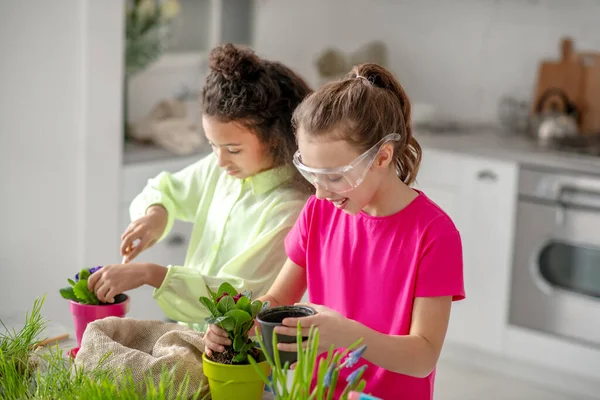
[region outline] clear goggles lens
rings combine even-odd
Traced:
[[[345,166],[328,169],[311,168],[303,164],[299,151],[295,153],[293,163],[305,179],[315,186],[318,186],[330,192],[341,193],[351,191],[362,183],[366,176],[382,146],[388,142],[400,140],[401,135],[394,133],[386,136],[380,141],[349,164]]]

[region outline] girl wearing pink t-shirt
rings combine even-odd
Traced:
[[[345,348],[361,337],[368,348],[356,368],[364,365],[368,366],[363,377],[367,382],[366,392],[385,400],[429,400],[433,398],[435,369],[447,329],[452,301],[464,299],[462,251],[460,236],[450,217],[423,193],[412,189],[421,159],[421,148],[413,136],[410,125],[410,103],[401,85],[389,71],[374,63],[356,66],[344,79],[326,85],[305,99],[296,110],[293,117],[299,150],[294,159],[295,166],[316,188],[316,195],[310,198],[285,243],[288,259],[276,281],[263,299],[270,301],[272,306],[295,304],[308,289],[309,305],[318,312],[314,316],[287,319],[275,330],[278,334],[295,336],[298,322],[307,329],[312,325],[319,329],[321,350],[326,351],[332,344],[337,348]],[[209,351],[220,351],[230,343],[226,333],[212,325],[204,338]],[[279,344],[280,351],[295,351],[296,344]],[[339,382],[343,386],[352,369],[343,369]]]

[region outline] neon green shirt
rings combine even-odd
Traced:
[[[242,180],[230,176],[221,168],[217,166],[216,157],[212,154],[176,173],[164,172],[149,180],[147,186],[132,202],[130,212],[132,220],[140,218],[151,205],[161,204],[168,211],[168,222],[161,240],[170,232],[175,219],[194,223],[184,266],[169,265],[167,274],[161,286],[154,291],[154,297],[167,317],[187,324],[201,331],[204,327],[204,318],[210,315],[199,302],[199,296],[208,296],[206,285],[215,291],[224,280],[230,283],[238,290],[251,290],[254,298],[265,294],[273,282],[287,258],[284,247],[284,239],[296,220],[308,197],[286,184],[292,174],[288,167],[275,168]]]

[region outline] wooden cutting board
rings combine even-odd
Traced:
[[[546,60],[540,63],[538,71],[538,79],[534,94],[531,113],[535,113],[539,98],[549,89],[554,88],[560,89],[565,93],[569,100],[579,106],[582,91],[584,74],[584,67],[574,49],[573,41],[569,38],[563,38],[561,42],[561,58],[558,60]],[[552,102],[547,102],[543,110],[547,110]]]
[[[582,134],[589,135],[600,134],[600,53],[581,53],[580,56],[583,67],[583,82],[581,96],[579,103],[582,115],[580,129]]]

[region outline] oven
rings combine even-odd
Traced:
[[[566,338],[590,346],[600,347],[600,175],[587,175],[559,170],[522,168],[520,172],[514,259],[512,275],[509,317],[510,324]]]

